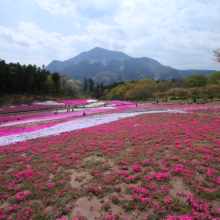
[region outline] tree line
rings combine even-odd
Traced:
[[[119,85],[121,85],[125,82],[115,82],[111,84],[107,85],[105,85],[102,83],[95,85],[92,79],[93,78],[86,79],[88,78],[84,78],[84,80],[82,88],[82,93],[87,96],[98,99],[105,99],[105,95],[106,91],[111,91],[111,90]]]
[[[60,74],[56,72],[51,73],[45,69],[45,64],[41,67],[37,67],[36,65],[20,65],[20,63],[12,63],[6,64],[4,60],[0,59],[0,81],[1,89],[0,93],[3,97],[4,94],[18,94],[23,95],[25,94],[30,96],[35,95],[42,95],[47,94],[54,95],[58,95],[62,94],[67,95],[76,95],[79,91],[79,87],[80,82],[69,78],[69,77],[66,73]]]
[[[53,95],[51,96],[60,95],[66,95],[75,96],[80,93],[84,94],[85,96],[89,96],[95,98],[99,98],[103,96],[103,92],[107,89],[109,90],[124,82],[115,82],[111,85],[96,84],[96,86],[91,78],[88,79],[84,78],[84,84],[77,80],[70,79],[69,75],[66,73],[59,74],[58,72],[51,73],[45,69],[45,64],[41,67],[37,67],[36,65],[22,65],[19,63],[11,63],[7,64],[4,60],[0,59],[0,83],[1,87],[0,94],[2,96],[6,94],[16,94],[32,96],[35,95]]]
[[[2,95],[7,94],[12,94],[16,93],[21,94],[28,94],[30,95],[38,93],[45,93],[49,92],[51,86],[50,79],[52,80],[52,76],[50,72],[45,70],[45,66],[43,64],[42,68],[35,65],[33,65],[29,64],[28,66],[24,65],[20,65],[20,63],[12,63],[6,64],[5,61],[0,59],[0,73],[1,93]]]
[[[194,97],[198,97],[203,95],[210,96],[220,96],[220,71],[212,74],[208,77],[201,73],[194,74],[189,76],[185,79],[176,79],[159,81],[155,82],[154,80],[150,79],[143,79],[135,82],[127,81],[123,83],[118,85],[112,89],[105,89],[102,95],[101,99],[112,100],[147,100],[150,98],[166,98],[171,95],[174,99],[178,98],[182,99],[190,97],[188,96]]]

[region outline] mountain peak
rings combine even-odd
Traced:
[[[73,58],[88,59],[127,59],[131,58],[131,57],[121,52],[115,51],[111,51],[103,48],[97,47],[94,48],[86,52],[84,52]]]
[[[76,64],[82,62],[80,61],[89,60],[93,60],[91,61],[97,60],[95,61],[102,60],[122,60],[129,59],[133,58],[121,52],[115,51],[111,51],[100,47],[96,47],[88,51],[80,53],[80,54],[74,57],[69,59],[62,62],[58,61],[53,61],[45,68],[52,72],[56,69],[57,72],[62,72],[62,70],[68,67]]]
[[[99,51],[100,50],[107,51],[109,50],[99,47],[95,47],[89,51]]]

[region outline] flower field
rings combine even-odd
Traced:
[[[163,106],[163,108],[179,111],[162,111],[152,114],[147,114],[151,108],[158,108],[154,106],[141,106],[137,108],[131,104],[127,109],[119,104],[116,110],[95,112],[99,109],[91,110],[91,115],[95,113],[100,115],[82,117],[82,114],[75,117],[52,118],[46,121],[42,120],[37,122],[30,119],[29,123],[0,127],[1,137],[11,139],[15,134],[20,137],[31,134],[33,139],[3,146],[2,138],[0,139],[0,206],[0,219],[57,219],[61,220],[76,219],[166,219],[174,220],[199,219],[220,219],[220,109],[218,104],[174,106]],[[35,138],[31,132],[37,132],[52,129],[57,131],[60,126],[64,133],[47,137]],[[76,130],[63,130],[72,125]],[[185,110],[185,113],[179,110]]]
[[[56,118],[56,116],[54,116],[54,110],[52,111],[44,110],[46,111],[34,112],[28,112],[28,108],[30,110],[36,110],[36,111],[44,109],[57,108],[68,106],[80,105],[81,104],[87,107],[87,106],[92,105],[88,103],[96,104],[96,105],[90,108],[79,108],[81,107],[74,108],[74,111],[86,111],[88,114],[92,114],[96,112],[93,111],[100,112],[106,111],[114,109],[116,110],[121,109],[126,109],[129,107],[131,108],[137,106],[133,103],[124,101],[109,101],[110,107],[105,107],[103,110],[103,104],[101,105],[99,104],[100,102],[93,103],[93,100],[86,99],[84,100],[64,100],[60,101],[60,105],[46,105],[47,102],[45,102],[45,105],[41,105],[33,104],[29,103],[29,106],[24,106],[20,105],[14,106],[11,110],[10,106],[2,106],[2,111],[0,111],[0,113],[11,113],[11,111],[17,112],[17,114],[0,115],[0,124],[1,122],[10,121],[8,122],[15,121],[20,120],[37,118],[39,119],[44,116],[48,116],[43,118],[45,119],[43,120],[52,116]],[[57,109],[58,113],[62,113],[62,114],[67,112],[67,108],[62,110],[58,110]],[[139,106],[149,105],[151,103],[141,103],[143,104],[139,104]],[[26,113],[18,113],[22,111],[26,111]],[[70,117],[71,116],[67,114],[66,116]],[[80,113],[78,113],[78,115],[83,115]],[[102,106],[102,108],[99,107]],[[101,102],[104,103],[106,102]],[[76,114],[75,112],[73,113]]]
[[[140,111],[142,112],[133,112],[115,113],[110,115],[108,114],[101,115],[97,116],[76,118],[72,119],[66,120],[66,122],[63,121],[45,124],[41,126],[29,127],[24,128],[22,129],[15,127],[14,132],[12,126],[7,126],[10,125],[10,124],[6,124],[6,126],[3,125],[2,129],[0,129],[0,131],[3,130],[3,134],[0,138],[0,142],[2,146],[5,145],[12,144],[23,141],[30,140],[42,137],[46,137],[52,135],[58,135],[65,132],[70,132],[70,131],[82,129],[95,126],[102,124],[109,123],[115,121],[120,120],[124,118],[135,116],[137,115],[146,113],[147,112]],[[164,112],[166,111],[151,111],[147,113],[155,113]],[[19,123],[31,122],[35,121],[30,120],[29,121],[17,122]],[[166,112],[173,113],[175,111],[167,111]],[[15,124],[16,123],[11,123],[11,124]]]
[[[37,103],[34,101],[27,104],[12,105],[8,106],[0,106],[0,113],[6,113],[17,112],[26,111],[40,110],[45,109],[58,108],[63,107],[64,104],[62,103],[56,103],[56,105],[53,104],[55,103],[45,102]]]

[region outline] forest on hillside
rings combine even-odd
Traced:
[[[29,96],[38,95],[52,95],[50,96],[69,95],[75,98],[78,94],[82,94],[87,97],[109,100],[147,100],[150,98],[163,98],[167,97],[180,98],[195,97],[200,95],[213,96],[220,96],[220,72],[215,72],[208,77],[201,73],[199,73],[189,76],[185,79],[176,79],[160,81],[155,81],[151,79],[143,79],[138,81],[128,80],[121,82],[115,82],[109,85],[97,84],[95,85],[91,78],[84,78],[83,83],[77,80],[71,79],[67,73],[58,74],[57,72],[51,73],[45,69],[45,66],[39,67],[29,64],[28,66],[24,65],[23,66],[18,63],[12,63],[6,64],[4,60],[0,60],[0,81],[1,89],[0,93],[2,97],[6,94],[18,94],[22,95],[25,94]]]

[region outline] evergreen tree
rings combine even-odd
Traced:
[[[0,74],[1,88],[1,93],[3,97],[5,89],[6,74],[7,70],[5,69],[7,69],[7,65],[3,59],[2,61],[0,57]]]
[[[92,93],[93,91],[94,82],[93,81],[90,77],[89,80],[89,92]]]
[[[96,98],[99,99],[100,97],[100,90],[99,92],[100,87],[99,84],[97,84],[95,94]]]
[[[55,72],[54,72],[51,77],[54,83],[54,92],[57,91],[55,92],[59,93],[60,84],[59,81],[60,77],[59,73]]]
[[[88,89],[88,82],[86,78],[84,78],[83,91],[84,95],[87,91]]]

